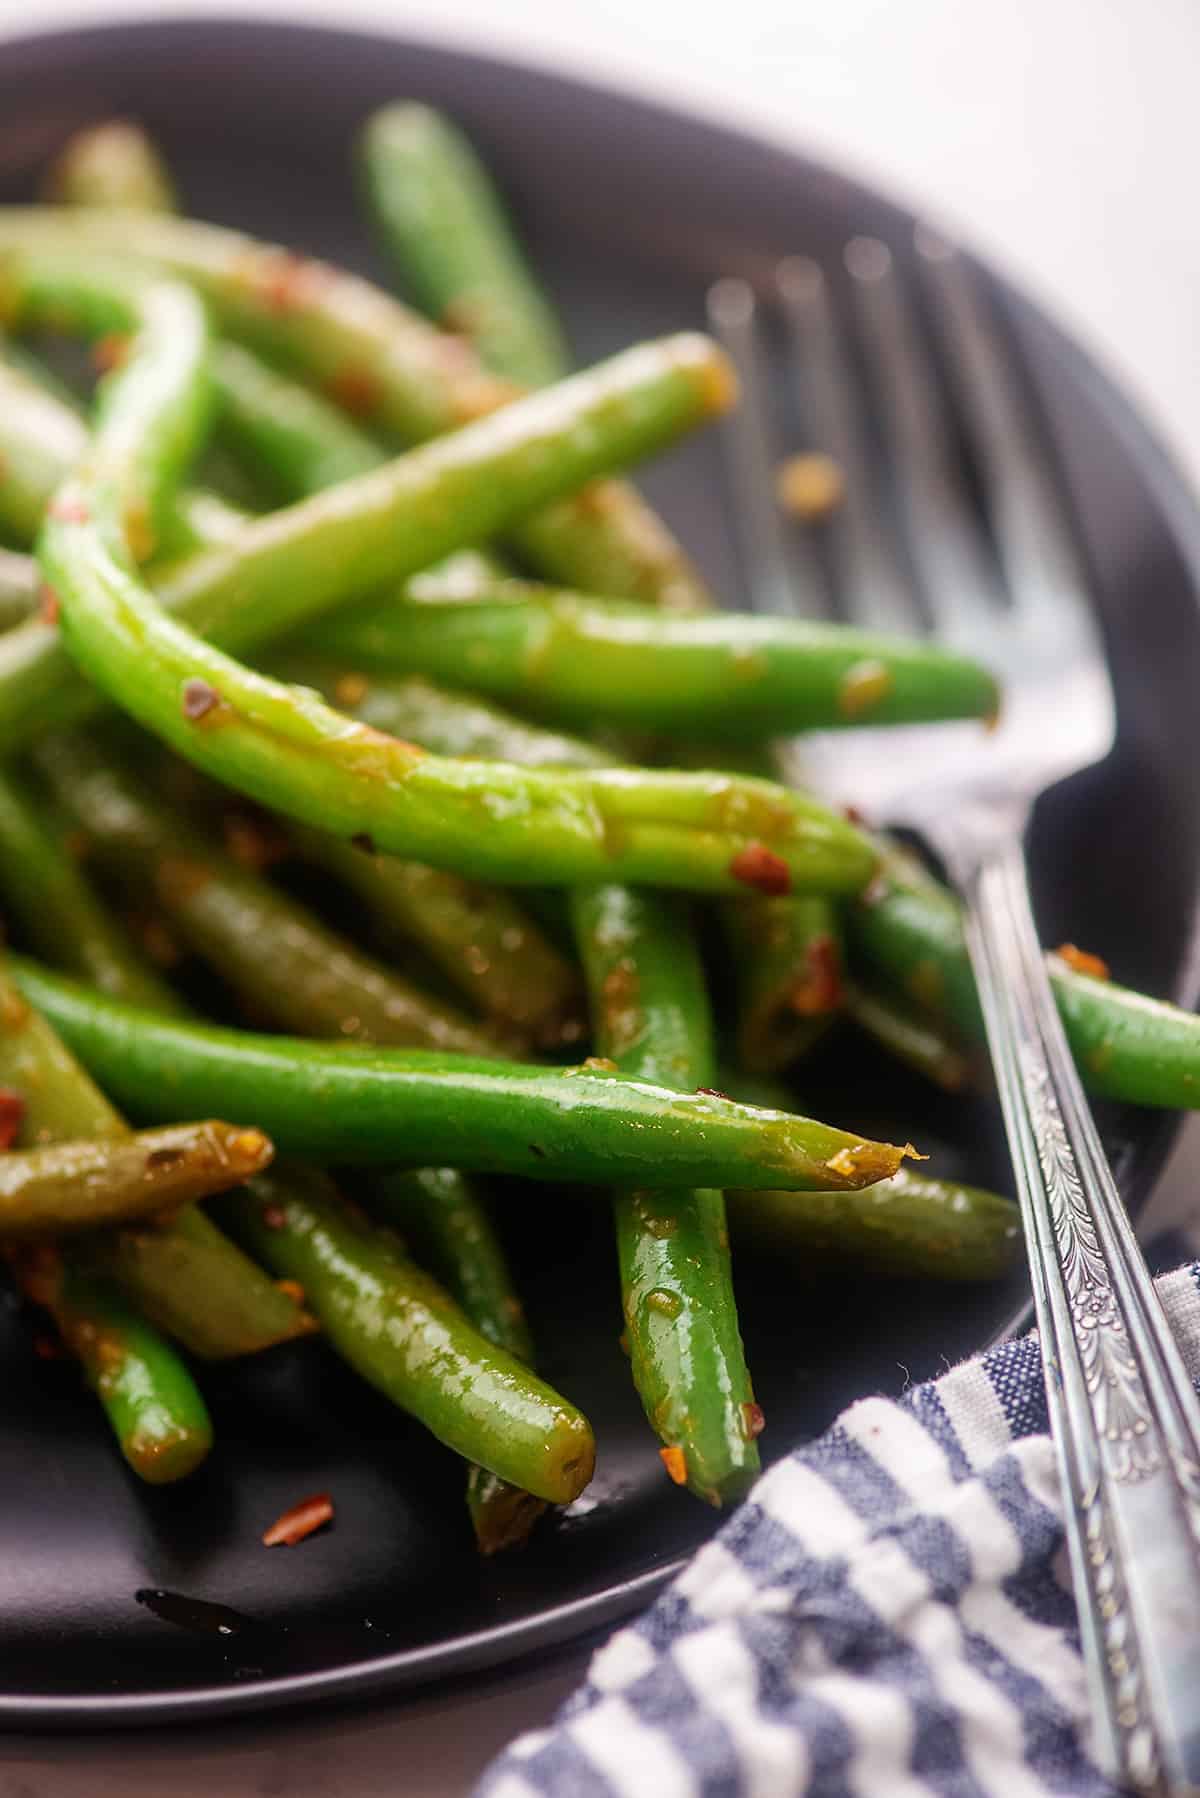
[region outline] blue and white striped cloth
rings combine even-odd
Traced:
[[[895,1401],[868,1397],[848,1409],[822,1438],[771,1468],[739,1510],[648,1611],[598,1650],[584,1684],[550,1728],[519,1738],[484,1776],[476,1798],[943,1798],[1108,1798],[1115,1791],[1089,1758],[1084,1673],[1063,1539],[1060,1495],[1036,1335],[998,1347]],[[1195,1380],[1200,1380],[1200,1262],[1161,1279],[1158,1288]]]

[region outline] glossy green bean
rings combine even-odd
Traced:
[[[117,118],[81,130],[72,136],[52,164],[46,183],[48,196],[57,203],[75,207],[130,209],[152,212],[172,212],[178,201],[167,166],[146,132],[133,121]]]
[[[16,955],[11,966],[25,997],[43,1013],[115,1099],[143,1118],[214,1109],[211,1095],[254,1116],[283,1152],[330,1163],[445,1165],[552,1180],[688,1186],[706,1178],[719,1186],[850,1189],[895,1173],[907,1151],[808,1120],[614,1076],[601,1067],[552,1069],[429,1053],[320,1043],[160,1019],[107,999]]]
[[[355,1370],[399,1406],[415,1415],[448,1447],[551,1503],[568,1503],[587,1485],[593,1470],[595,1449],[591,1429],[582,1415],[507,1351],[492,1344],[469,1322],[449,1295],[403,1253],[396,1238],[361,1221],[342,1203],[321,1176],[289,1168],[287,1177],[255,1181],[250,1204],[233,1221],[253,1249],[280,1275],[299,1282],[332,1345]]]
[[[815,1268],[837,1263],[880,1275],[981,1282],[998,1278],[1018,1264],[1021,1251],[1020,1214],[1012,1201],[985,1190],[904,1170],[861,1194],[801,1194],[793,1206],[790,1195],[765,1191],[729,1193],[730,1215],[735,1228],[774,1244],[789,1245]]]
[[[301,854],[336,876],[355,895],[378,932],[392,945],[417,944],[494,1029],[547,1050],[579,1043],[583,1034],[580,980],[575,969],[527,913],[504,892],[422,864],[371,853],[323,833],[296,826],[293,835]]]
[[[276,498],[285,501],[314,493],[377,468],[387,460],[387,454],[338,407],[278,371],[241,345],[223,340],[214,345],[212,369],[220,438],[247,469],[268,485]]]
[[[298,1034],[443,1049],[484,1056],[496,1050],[495,1042],[460,1012],[420,990],[367,955],[257,873],[242,866],[160,800],[96,735],[51,737],[35,751],[35,761],[54,798],[93,855],[138,901],[150,898],[177,938],[212,965],[251,1013]]]
[[[642,607],[501,580],[478,597],[466,598],[417,577],[390,604],[372,600],[315,626],[309,637],[318,648],[364,670],[419,675],[528,707],[562,724],[618,726],[761,740],[777,732],[995,715],[999,697],[995,682],[979,664],[925,639],[888,638],[812,620],[726,613],[700,618],[667,616]]]
[[[1200,1108],[1200,1018],[1164,1002],[1076,971],[1054,954],[1047,957],[1053,989],[1080,1074],[1090,1093],[1126,1102],[1170,1108]],[[906,855],[898,855],[883,844],[883,864],[869,900],[846,908],[845,921],[851,960],[870,978],[884,981],[953,1025],[970,1042],[984,1041],[983,1027],[963,936],[961,908],[955,898]]]
[[[756,1439],[762,1424],[744,1357],[733,1290],[723,1194],[709,1186],[688,1191],[638,1188],[619,1190],[614,1201],[625,1329],[633,1377],[649,1421],[664,1444],[663,1457],[671,1477],[717,1506],[742,1494],[760,1468]],[[676,906],[653,895],[612,886],[576,891],[570,900],[576,940],[588,980],[596,1045],[624,1074],[684,1090],[711,1086],[714,1075],[712,1037],[703,970],[685,919]]]
[[[778,899],[759,897],[729,901],[720,909],[731,956],[737,1008],[736,1037],[738,1060],[751,1073],[772,1073],[787,1067],[814,1042],[843,1003],[840,926],[835,909],[820,895]]]
[[[87,441],[86,427],[79,415],[11,360],[8,345],[0,351],[0,531],[21,545],[33,542],[47,502],[66,471],[79,460]]]
[[[185,1207],[170,1218],[89,1238],[88,1258],[106,1267],[140,1311],[155,1318],[190,1351],[209,1358],[257,1352],[312,1329],[311,1319],[195,1207]],[[127,1125],[44,1019],[21,997],[4,970],[0,970],[0,1084],[19,1094],[24,1106],[20,1141],[27,1146],[41,1146],[84,1137],[112,1140],[129,1136]]]
[[[16,1271],[25,1293],[49,1312],[103,1406],[122,1453],[132,1470],[148,1484],[167,1484],[187,1476],[205,1460],[212,1446],[212,1427],[204,1401],[187,1368],[167,1342],[133,1310],[111,1285],[89,1271],[84,1265],[45,1246],[17,1258]]]
[[[562,377],[569,367],[569,354],[552,311],[527,268],[491,179],[464,137],[445,116],[425,105],[398,102],[377,110],[368,121],[360,139],[360,157],[368,202],[383,246],[418,304],[444,328],[472,340],[486,367],[528,388],[547,385]]]
[[[226,333],[293,367],[359,417],[408,443],[447,432],[508,402],[516,389],[484,371],[462,339],[442,334],[386,294],[354,276],[220,227],[159,216],[93,211],[66,221],[52,210],[11,208],[0,211],[0,253],[38,241],[76,254],[83,243],[99,252],[156,264],[196,285]],[[518,546],[546,576],[586,591],[599,590],[681,609],[696,604],[698,583],[673,540],[644,507],[632,522],[620,486],[600,481],[578,495],[523,519],[502,521]]]
[[[210,1120],[202,1123],[175,1125],[114,1139],[91,1138],[21,1151],[9,1151],[0,1157],[0,1240],[51,1238],[70,1232],[90,1230],[167,1210],[228,1189],[269,1164],[273,1146],[261,1131]]]
[[[27,943],[51,963],[92,982],[99,990],[152,1010],[169,1012],[182,1010],[175,993],[146,964],[87,883],[76,862],[43,822],[44,804],[18,773],[0,772],[0,900],[19,925]]]

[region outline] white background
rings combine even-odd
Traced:
[[[471,43],[659,94],[833,157],[937,215],[988,252],[1070,324],[1125,382],[1200,486],[1200,216],[1195,199],[1200,23],[1196,0],[1158,0],[1135,7],[1112,0],[642,0],[446,0],[439,6],[383,0],[288,1],[163,0],[156,6],[86,0],[0,0],[0,58],[3,35],[121,17],[241,13],[367,26]],[[0,1798],[190,1798],[219,1791],[225,1798],[284,1793],[290,1798],[422,1798],[461,1792],[486,1755],[515,1729],[542,1721],[578,1675],[578,1657],[563,1655],[554,1670],[360,1715],[103,1741],[0,1743]],[[1190,1127],[1163,1183],[1162,1211],[1179,1217],[1191,1210],[1200,1166],[1200,1126]]]

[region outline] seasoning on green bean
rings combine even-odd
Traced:
[[[914,1000],[881,987],[849,982],[845,989],[845,1010],[856,1026],[880,1044],[891,1055],[949,1093],[961,1092],[972,1083],[974,1071],[971,1059],[959,1039],[953,1036],[945,1023]]]
[[[723,1195],[708,1186],[687,1191],[640,1188],[617,1190],[614,1206],[626,1335],[632,1373],[648,1419],[665,1446],[661,1453],[671,1477],[714,1506],[741,1495],[759,1469],[756,1438],[763,1424],[746,1367],[733,1292]],[[628,1076],[686,1090],[711,1086],[714,1077],[712,1037],[703,968],[678,905],[653,894],[608,886],[574,891],[570,904],[577,943],[589,983],[596,1048]]]
[[[251,1012],[282,1028],[308,1035],[419,1046],[486,1055],[497,1048],[486,1032],[451,1006],[425,993],[368,956],[271,883],[237,862],[154,795],[97,736],[78,734],[50,738],[35,753],[36,763],[55,799],[96,859],[139,900],[151,900],[176,937],[211,964]]]
[[[55,202],[74,207],[131,209],[166,213],[175,210],[176,194],[165,162],[144,130],[133,121],[115,118],[76,132],[54,160],[46,182],[47,195]]]
[[[396,1237],[363,1221],[345,1205],[320,1173],[290,1168],[285,1176],[254,1181],[249,1204],[229,1220],[253,1249],[279,1275],[300,1283],[333,1348],[361,1375],[461,1455],[550,1503],[570,1503],[587,1484],[594,1468],[595,1444],[585,1417],[508,1352],[488,1341],[467,1319],[450,1296],[404,1254]]]
[[[53,964],[89,980],[100,990],[151,1010],[176,1011],[182,1008],[172,990],[149,968],[90,887],[76,862],[43,822],[44,805],[19,774],[10,770],[0,773],[0,900],[20,926],[26,942]]]
[[[741,735],[758,740],[780,731],[993,716],[999,699],[995,681],[976,663],[929,640],[889,638],[812,620],[726,613],[700,618],[671,617],[640,607],[499,579],[480,597],[464,597],[417,578],[389,603],[373,599],[322,623],[310,634],[316,646],[360,669],[421,675],[522,705],[562,723],[643,727],[663,732],[704,730],[711,739]]]
[[[329,1163],[436,1165],[587,1183],[689,1186],[706,1179],[719,1186],[852,1189],[891,1175],[912,1150],[872,1141],[812,1120],[615,1076],[603,1066],[548,1068],[416,1051],[314,1042],[164,1019],[117,1003],[15,955],[11,968],[27,1000],[41,1010],[115,1101],[144,1119],[217,1109],[213,1100],[248,1111],[283,1152]]]
[[[507,893],[419,863],[374,854],[318,831],[296,826],[293,834],[301,854],[337,877],[357,897],[374,926],[393,947],[416,943],[494,1028],[547,1050],[580,1042],[583,1033],[580,984],[576,969]]]
[[[161,1323],[188,1351],[210,1358],[253,1353],[312,1330],[312,1320],[193,1205],[169,1216],[88,1237],[88,1257],[107,1268],[141,1312]],[[18,1093],[24,1105],[20,1141],[27,1146],[41,1146],[86,1137],[111,1141],[129,1137],[127,1125],[42,1016],[28,1004],[0,970],[0,1084]]]
[[[140,1478],[150,1484],[167,1484],[189,1475],[205,1460],[212,1445],[212,1425],[202,1397],[184,1363],[151,1325],[141,1318],[109,1283],[93,1274],[86,1265],[48,1245],[39,1245],[14,1257],[15,1272],[25,1294],[48,1311],[100,1400],[127,1463]]]
[[[174,1208],[228,1189],[269,1164],[273,1145],[260,1130],[211,1121],[173,1125],[115,1139],[89,1138],[0,1155],[0,1240],[52,1238],[68,1232],[90,1230]]]
[[[316,492],[372,470],[387,461],[387,455],[346,414],[319,395],[279,372],[243,346],[222,340],[213,347],[212,371],[220,437],[238,459],[284,501]]]

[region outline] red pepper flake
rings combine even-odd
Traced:
[[[806,974],[791,990],[791,1008],[800,1016],[808,1017],[822,1015],[837,1009],[842,997],[839,957],[835,940],[827,933],[813,938],[806,947]]]
[[[185,718],[193,722],[199,721],[221,704],[220,694],[206,681],[198,677],[191,677],[184,683],[182,697],[182,711]]]
[[[274,1231],[282,1229],[286,1226],[287,1220],[285,1211],[280,1207],[269,1203],[262,1211],[262,1221],[265,1227]]]
[[[267,309],[278,314],[294,312],[318,296],[320,289],[328,284],[331,277],[329,268],[318,261],[283,251],[269,253],[257,259],[250,273],[250,284]]]
[[[280,1516],[262,1536],[264,1546],[295,1545],[334,1520],[334,1508],[330,1495],[324,1493],[313,1495],[303,1500]]]
[[[88,522],[90,517],[89,507],[81,500],[68,495],[54,499],[47,507],[47,516],[58,522],[83,524]]]
[[[377,410],[380,394],[378,379],[370,370],[346,366],[328,379],[326,389],[330,397],[348,413],[356,417],[369,417]]]
[[[129,351],[129,338],[121,333],[108,333],[97,340],[91,351],[91,360],[97,371],[102,374],[121,368],[127,359]]]
[[[743,1432],[747,1440],[755,1440],[763,1431],[765,1427],[765,1417],[762,1408],[756,1403],[745,1403],[740,1407]]]
[[[290,1299],[301,1308],[306,1302],[306,1293],[304,1288],[299,1282],[289,1279],[281,1279],[275,1282],[277,1290]]]
[[[39,591],[39,616],[44,623],[53,629],[58,625],[61,612],[61,603],[55,590],[44,582]]]
[[[784,896],[791,891],[791,876],[787,863],[760,841],[752,841],[734,856],[729,865],[729,872],[733,878],[769,896]]]
[[[1081,949],[1072,943],[1068,942],[1059,946],[1055,952],[1059,959],[1075,972],[1102,981],[1107,981],[1110,977],[1110,970],[1107,963],[1100,957]]]
[[[19,1134],[26,1113],[26,1100],[19,1091],[6,1087],[0,1087],[0,1150],[7,1150],[13,1147]]]
[[[728,1100],[730,1095],[718,1089],[707,1087],[698,1087],[694,1089],[697,1096],[710,1096],[722,1100]]]
[[[685,1485],[687,1476],[686,1458],[683,1448],[677,1444],[659,1450],[660,1457],[672,1481],[678,1485]]]

